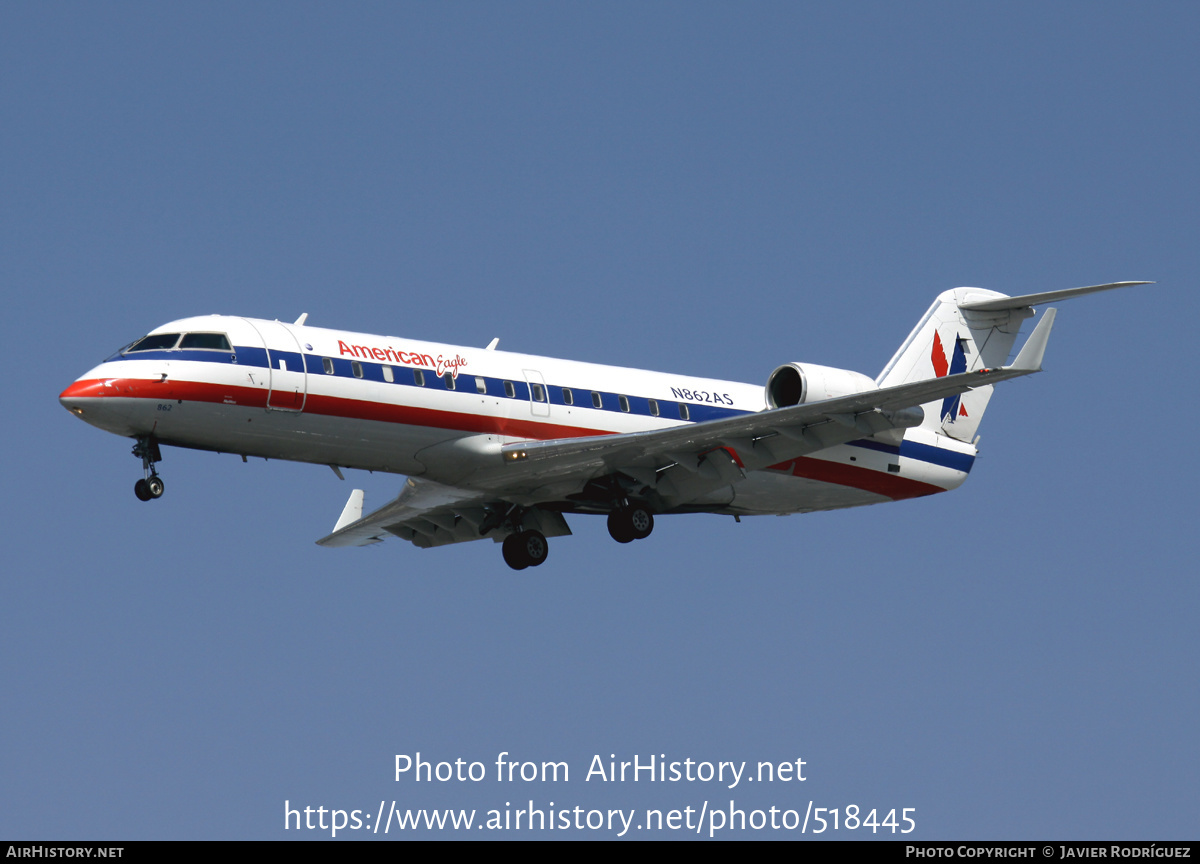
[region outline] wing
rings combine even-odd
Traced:
[[[716,488],[743,479],[745,470],[756,470],[835,445],[921,424],[921,404],[1039,371],[1056,310],[1048,309],[1011,366],[944,376],[812,403],[651,431],[521,443],[501,447],[496,465],[476,476],[479,488],[468,490],[411,477],[397,499],[361,519],[362,492],[355,489],[333,533],[317,542],[323,546],[359,546],[379,542],[391,534],[425,548],[508,534],[514,510],[524,527],[538,529],[547,537],[570,534],[563,511],[605,512],[616,497],[633,492],[652,499],[662,513],[678,508]]]
[[[1039,371],[1056,310],[1046,312],[1011,366],[957,374],[801,405],[653,431],[512,444],[502,448],[504,460],[514,467],[513,485],[535,479],[547,482],[558,476],[620,472],[653,487],[659,485],[667,469],[680,469],[666,491],[666,498],[672,497],[670,487],[690,473],[721,482],[737,481],[740,470],[764,468],[827,447],[920,424],[923,418],[918,405]]]
[[[348,519],[348,514],[362,507],[362,490],[354,490],[334,532],[318,541],[318,545],[330,547],[361,546],[377,543],[389,536],[397,536],[424,548],[481,539],[491,532],[493,539],[502,539],[508,531],[496,531],[515,505],[478,492],[461,489],[418,478],[408,478],[400,495],[390,503],[362,518]],[[545,537],[563,536],[572,533],[560,511],[536,508],[522,508],[521,514],[524,527],[540,530]]]

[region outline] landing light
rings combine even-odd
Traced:
[[[72,413],[74,413],[78,416],[82,417],[84,413],[84,409],[80,407],[76,406],[69,409]]]
[[[516,461],[528,458],[528,452],[524,450],[512,450],[504,453],[505,460],[510,461]]]

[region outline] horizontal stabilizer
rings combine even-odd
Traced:
[[[364,500],[364,491],[360,489],[354,489],[351,494],[334,529],[334,533],[351,524],[361,519],[362,515]]]
[[[1011,297],[1003,297],[998,299],[960,303],[959,308],[968,311],[985,311],[989,312],[1015,310],[1113,289],[1137,285],[1154,284],[1148,281],[1126,281],[1090,286]]]

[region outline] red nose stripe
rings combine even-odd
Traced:
[[[83,398],[93,398],[108,395],[104,392],[106,388],[103,381],[99,380],[82,380],[75,382],[65,389],[60,395],[60,399]]]

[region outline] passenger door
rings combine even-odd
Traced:
[[[533,416],[548,417],[550,413],[549,396],[541,371],[525,369],[523,373],[530,392],[530,405]]]
[[[257,331],[264,344],[269,372],[267,408],[274,411],[302,412],[305,406],[307,394],[307,379],[306,356],[293,332],[281,322],[251,321],[244,319]]]

